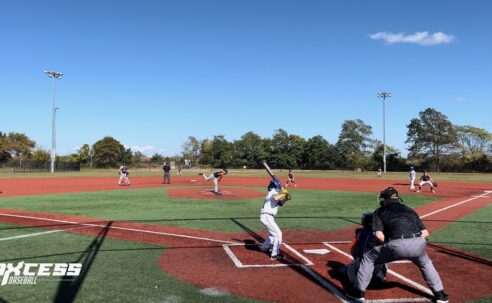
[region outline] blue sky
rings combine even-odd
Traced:
[[[386,106],[386,142],[405,154],[406,125],[424,109],[432,107],[444,113],[455,124],[477,126],[492,132],[491,78],[492,64],[491,20],[492,2],[486,0],[466,1],[447,0],[427,1],[312,1],[216,0],[144,1],[128,0],[74,1],[0,0],[1,73],[0,78],[0,132],[24,132],[42,147],[49,148],[51,144],[51,116],[52,82],[42,71],[51,69],[63,72],[65,76],[57,83],[57,149],[60,154],[71,153],[85,143],[92,144],[106,135],[112,136],[127,146],[150,155],[157,152],[167,156],[178,153],[189,135],[202,139],[221,134],[231,141],[250,131],[269,138],[278,127],[307,138],[322,134],[331,144],[336,142],[342,121],[359,118],[373,127],[374,139],[382,139],[382,105],[376,94],[384,89],[393,93]]]

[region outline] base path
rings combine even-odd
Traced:
[[[153,244],[171,248],[161,255],[159,262],[162,269],[178,279],[202,288],[208,288],[248,298],[280,302],[344,302],[343,288],[337,276],[338,268],[351,261],[346,255],[348,248],[346,242],[353,234],[354,227],[332,232],[316,231],[284,231],[285,244],[281,249],[288,257],[285,262],[271,261],[267,255],[259,251],[256,245],[262,241],[264,234],[227,233],[136,223],[108,221],[108,220],[6,209],[0,209],[0,222],[26,226],[34,226],[51,230],[66,230],[66,232],[92,235],[96,235],[106,228],[108,237],[125,240]],[[491,294],[489,283],[492,279],[491,261],[452,248],[430,245],[428,251],[440,274],[453,302],[464,302],[468,300],[478,299]],[[390,282],[387,289],[379,290],[368,290],[367,295],[368,302],[386,302],[399,298],[407,298],[409,302],[419,302],[430,298],[426,285],[416,267],[410,264],[392,264],[389,268],[396,273],[388,276]],[[433,231],[471,212],[492,202],[492,196],[483,196],[466,203],[453,199],[437,202],[417,209],[419,214],[431,220],[444,217],[448,220],[436,220],[429,228]],[[309,254],[303,251],[327,249],[331,252],[324,255]],[[469,282],[473,280],[473,287],[465,287]],[[272,283],[272,279],[278,279],[279,283]]]
[[[145,177],[131,178],[132,186],[117,187],[118,178],[61,178],[39,179],[0,179],[0,188],[3,192],[0,197],[75,192],[97,191],[104,190],[128,190],[134,188],[171,187],[180,186],[207,186],[211,188],[209,182],[188,176],[174,176],[170,185],[162,185],[162,177]],[[297,189],[337,190],[344,191],[355,191],[378,192],[388,186],[392,186],[402,193],[409,193],[408,184],[399,180],[373,179],[346,179],[324,178],[302,178],[297,181]],[[484,190],[491,190],[492,184],[483,183],[449,182],[440,182],[435,195],[448,198],[468,196]],[[221,188],[225,186],[244,187],[255,187],[266,188],[270,179],[265,177],[242,177],[226,176],[220,184]],[[429,188],[425,187],[422,194],[430,195]]]

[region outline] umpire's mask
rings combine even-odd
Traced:
[[[388,205],[392,203],[399,203],[404,201],[400,198],[398,191],[395,188],[389,187],[384,190],[380,192],[379,198],[379,202],[381,207]]]

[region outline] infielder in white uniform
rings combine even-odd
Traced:
[[[129,174],[128,169],[128,168],[124,162],[122,166],[120,166],[119,173],[120,176],[118,181],[118,185],[120,186],[124,184],[129,185],[130,185],[130,181],[128,177]]]
[[[414,167],[410,167],[409,180],[410,186],[410,190],[414,190],[415,188],[414,181],[415,183],[416,177],[416,173],[414,169]]]
[[[282,232],[275,221],[275,217],[278,211],[278,206],[283,206],[285,202],[291,199],[290,195],[286,189],[282,189],[281,183],[279,179],[275,178],[270,181],[268,188],[268,192],[265,198],[263,207],[261,211],[260,219],[262,223],[266,228],[268,232],[268,235],[260,248],[261,251],[268,252],[272,245],[271,259],[274,260],[283,259],[284,255],[280,253],[280,250],[282,242]]]

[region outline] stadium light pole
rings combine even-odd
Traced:
[[[53,89],[52,112],[52,135],[51,158],[51,164],[50,169],[51,173],[54,173],[55,169],[56,149],[56,111],[57,109],[55,100],[56,94],[56,80],[61,79],[63,75],[63,73],[55,71],[44,71],[44,73],[48,75],[48,77],[52,78],[53,80]]]
[[[392,93],[383,91],[377,94],[377,96],[383,100],[383,160],[384,172],[385,174],[387,170],[386,169],[386,144],[385,125],[385,101],[386,99],[391,97],[391,94]]]

